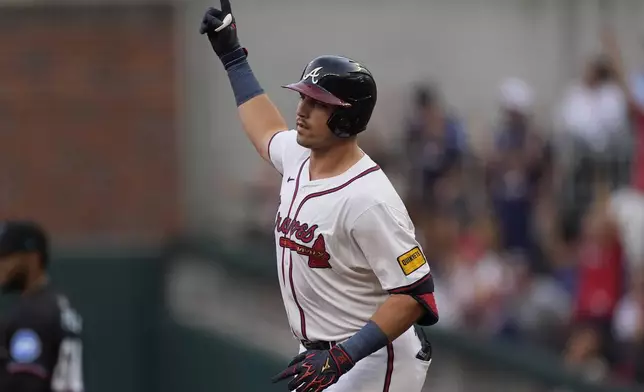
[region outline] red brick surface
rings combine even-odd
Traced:
[[[0,217],[30,217],[41,221],[59,241],[83,240],[106,236],[132,240],[155,239],[175,229],[179,221],[176,111],[175,102],[176,79],[172,8],[156,6],[141,8],[98,7],[8,8],[0,11]]]

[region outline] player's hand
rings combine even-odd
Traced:
[[[200,34],[206,34],[214,51],[223,60],[226,65],[225,57],[239,50],[243,50],[240,45],[238,37],[235,19],[232,14],[230,0],[220,0],[222,10],[211,7],[206,11],[203,17],[200,28]]]
[[[302,353],[295,357],[284,371],[272,379],[274,383],[290,378],[292,379],[288,384],[289,391],[306,392],[320,392],[337,382],[341,375],[349,371],[354,365],[353,361],[339,345],[327,350],[313,350]]]

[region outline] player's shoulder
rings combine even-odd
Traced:
[[[13,306],[12,317],[17,320],[32,318],[37,318],[41,320],[45,320],[55,316],[57,313],[56,301],[51,288],[47,287],[40,290],[21,297]]]
[[[378,206],[387,208],[387,210],[398,211],[406,215],[406,209],[402,200],[394,186],[385,172],[367,155],[363,173],[358,186],[352,188],[349,206],[352,212],[350,215],[356,218],[363,213]]]
[[[52,287],[47,287],[40,292],[32,295],[19,302],[15,308],[14,321],[18,326],[23,325],[33,325],[51,328],[60,328],[66,331],[74,332],[80,329],[81,322],[79,321],[80,317],[76,311],[72,306],[67,296],[60,291]]]
[[[25,364],[35,362],[42,356],[47,360],[55,355],[51,350],[58,345],[65,336],[80,336],[80,324],[76,318],[70,321],[71,317],[67,315],[65,309],[71,308],[68,304],[65,296],[51,287],[47,286],[38,291],[22,297],[13,305],[11,315],[3,323],[3,332],[7,340],[7,352],[14,361]]]
[[[21,297],[13,304],[4,321],[5,334],[12,347],[16,345],[20,346],[25,342],[36,342],[44,336],[58,336],[57,332],[52,331],[59,331],[59,313],[51,296],[44,291]]]
[[[297,131],[293,129],[284,130],[278,131],[273,135],[269,141],[269,147],[279,146],[282,147],[288,147],[286,146],[297,144],[297,140],[296,139],[297,135]]]
[[[387,175],[377,163],[366,154],[364,158],[360,163],[361,167],[357,170],[361,173],[356,178],[359,182],[358,186],[352,188],[354,202],[359,203],[371,203],[375,204],[383,202],[397,204],[400,200],[400,196]]]
[[[270,138],[269,144],[271,146],[279,146],[279,148],[292,149],[305,151],[308,151],[308,149],[300,145],[297,141],[297,131],[293,129],[278,131]]]
[[[282,174],[299,169],[299,166],[310,156],[310,150],[300,145],[297,141],[297,130],[284,130],[274,134],[270,140],[268,146],[269,157],[271,161]]]

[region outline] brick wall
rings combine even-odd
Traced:
[[[176,110],[176,65],[172,9],[165,6],[132,8],[103,7],[0,8],[0,217],[31,217],[41,221],[59,241],[84,241],[106,238],[117,240],[155,240],[177,227],[179,222]]]

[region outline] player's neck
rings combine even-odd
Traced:
[[[338,145],[332,148],[320,150],[311,150],[309,169],[309,175],[310,181],[334,177],[340,175],[345,172],[359,161],[365,155],[354,141]]]

